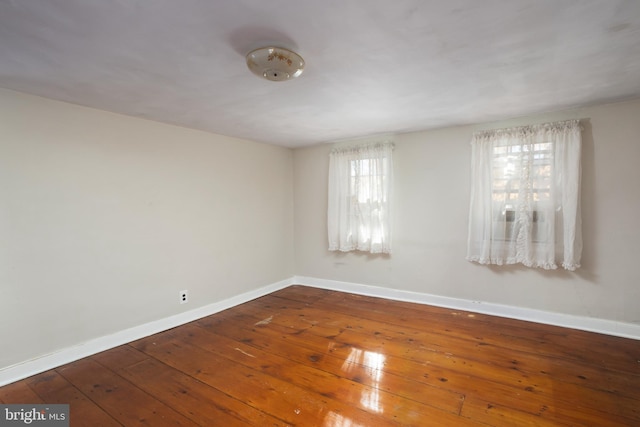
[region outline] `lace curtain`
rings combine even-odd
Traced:
[[[352,146],[345,146],[333,148],[330,154],[328,201],[328,232],[329,250],[350,251],[354,250],[367,251],[373,253],[391,253],[390,207],[392,178],[392,159],[393,143],[385,142]]]
[[[554,270],[560,263],[567,271],[579,268],[582,248],[580,202],[580,178],[581,128],[578,120],[480,132],[472,136],[472,177],[467,260],[485,264],[508,264],[521,263],[527,266]]]

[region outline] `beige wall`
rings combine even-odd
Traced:
[[[640,243],[640,101],[632,101],[475,126],[465,126],[399,135],[394,153],[395,185],[393,254],[389,256],[374,256],[361,253],[332,253],[327,251],[326,224],[327,175],[329,144],[294,150],[296,275],[357,283],[469,300],[496,303],[573,315],[635,323],[640,323]],[[546,271],[515,266],[489,267],[465,262],[470,181],[470,138],[475,130],[569,119],[584,119],[583,148],[583,226],[584,236],[583,267],[575,273],[563,271]]]
[[[640,257],[640,167],[640,101],[612,104],[502,122],[399,135],[395,153],[394,253],[390,256],[332,253],[326,251],[326,218],[328,145],[292,150],[200,132],[0,90],[0,369],[129,328],[223,300],[296,275],[381,286],[394,289],[634,323],[640,322],[640,274],[635,265]],[[470,138],[473,130],[568,119],[584,119],[583,187],[584,267],[575,273],[474,265],[465,261],[469,182]],[[191,302],[178,305],[178,291],[189,289]]]
[[[200,132],[0,90],[0,343],[0,368],[141,324],[199,307],[292,277],[293,273],[293,217],[292,150]],[[185,288],[190,292],[190,303],[179,305],[177,293]]]

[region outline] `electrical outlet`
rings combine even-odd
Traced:
[[[188,291],[186,290],[180,291],[179,298],[180,304],[183,304],[188,303]]]

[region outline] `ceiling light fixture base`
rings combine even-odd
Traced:
[[[256,75],[271,81],[285,81],[293,79],[301,75],[304,69],[305,63],[302,57],[293,51],[283,48],[270,46],[253,50],[247,54],[246,59],[248,68]]]

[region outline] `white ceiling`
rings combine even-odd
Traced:
[[[395,133],[496,120],[535,113],[640,96],[640,0],[627,0],[169,0],[0,0],[0,87],[125,114],[241,138],[292,147],[385,133]],[[245,53],[269,43],[292,49],[304,57],[307,67],[299,79],[287,82],[269,82],[252,75],[245,66]]]

